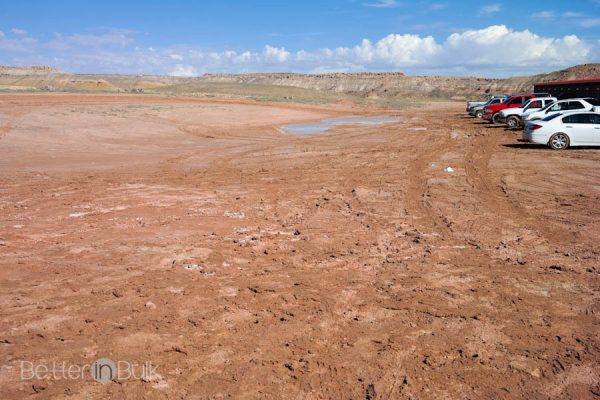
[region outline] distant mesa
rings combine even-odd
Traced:
[[[235,77],[252,76],[266,78],[274,77],[282,79],[291,79],[299,77],[328,78],[345,77],[370,78],[397,76],[407,76],[402,72],[334,72],[330,73],[315,73],[311,74],[297,73],[261,73],[239,74],[209,73],[202,74],[204,78]]]
[[[65,73],[58,69],[48,66],[0,66],[0,74],[5,75],[36,75],[57,74]]]
[[[303,74],[297,73],[205,74],[199,77],[186,77],[112,74],[73,74],[48,66],[32,66],[26,67],[0,66],[0,92],[31,91],[137,93],[148,93],[174,95],[242,97],[247,98],[285,101],[302,99],[309,101],[325,98],[340,101],[345,98],[365,98],[381,101],[402,101],[407,98],[434,98],[445,99],[484,98],[487,93],[511,94],[532,91],[534,83],[547,81],[592,78],[600,78],[600,64],[584,64],[549,73],[500,79],[459,76],[410,76],[400,72],[368,72]]]

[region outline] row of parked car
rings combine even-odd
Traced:
[[[491,95],[487,101],[473,101],[467,102],[467,111],[471,116],[486,120],[493,124],[505,124],[511,128],[523,127],[522,139],[528,142],[546,145],[555,150],[565,149],[571,146],[600,146],[600,100],[593,98],[569,98],[560,100],[546,93],[532,93],[509,96],[499,95]]]

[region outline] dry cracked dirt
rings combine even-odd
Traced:
[[[518,142],[519,133],[465,117],[464,104],[435,102],[419,108],[386,109],[345,104],[323,106],[209,99],[115,95],[0,95],[0,397],[4,399],[220,399],[225,398],[362,399],[600,399],[600,323],[600,148],[554,151]],[[28,368],[90,365],[99,357],[139,366],[149,361],[157,368],[102,384],[89,377],[42,374],[31,378]],[[280,125],[337,116],[365,114],[399,116],[402,121],[379,126],[342,126],[324,135],[292,135],[279,132]]]

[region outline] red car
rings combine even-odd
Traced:
[[[534,97],[539,96],[539,94],[524,94],[520,95],[515,95],[507,98],[504,102],[496,104],[489,105],[484,107],[484,111],[483,118],[494,123],[500,123],[496,118],[500,117],[499,111],[503,110],[507,108],[512,108],[521,107],[525,102]]]

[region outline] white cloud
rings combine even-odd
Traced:
[[[11,30],[11,34],[12,33],[19,36],[23,36],[27,34],[27,31],[20,29],[16,28],[12,28]]]
[[[253,57],[252,53],[248,51],[246,51],[239,55],[235,58],[235,61],[239,63],[245,63],[251,61]]]
[[[483,14],[491,14],[499,12],[502,10],[502,6],[499,4],[491,4],[481,7],[480,12]]]
[[[511,66],[522,67],[539,65],[556,66],[564,66],[587,61],[592,47],[582,41],[574,35],[569,35],[559,39],[541,37],[527,30],[521,31],[513,31],[502,25],[498,25],[479,30],[469,30],[460,34],[456,33],[449,36],[444,44],[444,58],[455,64],[478,66]]]
[[[92,40],[96,47],[79,44],[72,40],[60,42],[67,48],[48,47],[48,43],[38,43],[31,39],[0,34],[0,63],[47,64],[72,72],[87,72],[165,74],[181,76],[195,76],[208,72],[238,73],[251,72],[302,72],[306,73],[364,71],[402,71],[412,74],[459,74],[497,76],[547,71],[585,62],[598,62],[600,58],[600,41],[585,40],[573,35],[561,37],[543,37],[528,30],[516,31],[502,25],[495,25],[480,29],[473,29],[451,34],[442,40],[416,34],[390,34],[378,40],[364,39],[353,46],[291,51],[285,48],[267,45],[260,51],[207,49],[197,46],[145,47],[119,44],[118,40]],[[28,44],[26,39],[34,41]]]
[[[173,69],[169,75],[173,76],[182,77],[191,77],[198,76],[198,74],[197,70],[193,66],[189,65],[176,64],[174,69]]]
[[[579,25],[583,27],[588,28],[596,27],[600,26],[600,18],[589,18],[579,21]]]
[[[37,40],[33,38],[25,36],[26,32],[22,31],[23,34],[15,34],[14,29],[10,29],[12,34],[17,36],[10,37],[0,31],[0,50],[4,50],[10,52],[32,52],[37,44]]]
[[[56,50],[67,50],[79,46],[84,46],[97,47],[110,45],[114,45],[124,47],[133,42],[133,31],[125,29],[107,28],[100,29],[101,33],[93,34],[82,34],[78,33],[70,35],[66,35],[56,32],[54,34],[54,39],[47,43],[47,47]]]
[[[425,62],[432,56],[439,52],[441,48],[430,35],[423,38],[417,35],[403,34],[405,35],[391,34],[372,44],[369,40],[365,39],[359,45],[352,48],[339,48],[335,49],[334,55],[341,58],[346,58],[350,57],[356,61],[368,64],[387,63],[394,66],[407,66]]]
[[[291,54],[283,48],[278,48],[267,45],[265,46],[263,54],[267,60],[275,61],[280,62],[284,62],[288,60]]]
[[[562,14],[563,17],[568,18],[578,18],[583,16],[584,15],[578,12],[574,12],[568,11]]]
[[[376,0],[375,2],[369,3],[364,3],[363,5],[368,7],[383,8],[393,8],[398,6],[400,4],[395,0]]]
[[[555,17],[555,15],[554,11],[550,10],[546,10],[538,12],[532,14],[532,17],[540,19],[551,19]]]
[[[436,11],[442,10],[447,8],[448,6],[447,4],[439,3],[434,3],[429,5],[429,10]]]

